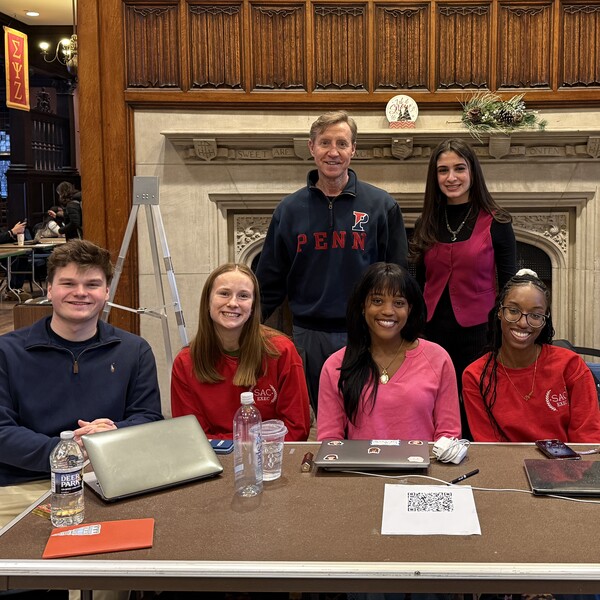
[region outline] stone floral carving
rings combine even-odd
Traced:
[[[236,215],[234,218],[235,242],[235,258],[236,262],[246,262],[241,259],[251,247],[255,246],[257,242],[264,240],[271,220],[271,215]]]
[[[513,222],[514,226],[535,235],[546,239],[559,249],[562,254],[566,257],[568,248],[568,215],[563,213],[559,214],[554,213],[549,215],[547,214],[519,214],[513,215]]]

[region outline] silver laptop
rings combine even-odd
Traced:
[[[339,471],[350,470],[363,470],[367,471],[384,470],[421,470],[429,468],[430,460],[428,442],[421,440],[324,440],[313,463],[322,469]]]
[[[84,481],[106,501],[112,501],[216,475],[222,472],[223,468],[195,416],[189,415],[82,436],[83,442],[94,471],[84,474]]]
[[[600,496],[600,461],[588,460],[535,459],[524,459],[524,466],[532,491],[537,495],[546,495],[551,494],[563,496]]]

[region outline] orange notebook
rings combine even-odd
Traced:
[[[53,558],[113,552],[152,547],[153,543],[154,521],[153,517],[144,519],[137,519],[91,523],[84,523],[75,526],[63,527],[53,529],[41,558]]]

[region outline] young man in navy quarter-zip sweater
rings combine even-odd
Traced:
[[[162,419],[155,361],[149,344],[141,338],[98,320],[108,297],[113,271],[109,252],[87,241],[74,240],[56,248],[48,260],[48,298],[52,301],[53,315],[30,326],[0,337],[0,528],[49,488],[49,455],[58,442],[61,431],[72,429],[79,444],[83,435]]]

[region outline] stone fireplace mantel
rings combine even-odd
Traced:
[[[553,295],[553,317],[557,338],[567,338],[577,345],[600,347],[600,281],[600,111],[587,110],[576,113],[565,110],[543,115],[548,121],[547,131],[523,130],[504,135],[483,135],[480,141],[473,139],[459,122],[459,113],[420,114],[416,129],[388,129],[386,118],[372,112],[354,114],[358,127],[357,151],[351,165],[361,179],[387,190],[401,204],[406,226],[411,228],[421,211],[428,163],[433,148],[444,139],[459,137],[472,145],[481,160],[488,188],[498,203],[512,214],[516,239],[540,249],[550,258]],[[314,165],[307,146],[309,126],[319,115],[315,112],[174,111],[135,110],[136,174],[160,177],[160,203],[189,338],[196,332],[200,292],[207,276],[216,266],[229,261],[251,264],[261,250],[273,210],[281,198],[306,184],[306,174]],[[156,306],[155,280],[149,246],[142,226],[138,231],[140,300],[142,306]],[[165,362],[161,328],[151,320],[141,320],[141,333],[149,340],[157,356],[165,410],[168,415],[170,365]],[[178,333],[173,325],[172,348],[178,349]]]
[[[162,135],[174,146],[181,159],[187,164],[209,162],[215,164],[237,164],[255,162],[270,162],[278,164],[312,161],[307,145],[308,137],[305,133],[282,132],[277,134],[255,132],[243,134],[239,132],[163,131]],[[480,160],[543,161],[577,161],[600,160],[600,132],[520,130],[509,135],[497,134],[486,134],[475,140],[463,130],[460,135],[456,135],[473,145]],[[421,131],[414,129],[359,132],[356,154],[352,161],[369,161],[383,164],[395,161],[428,161],[432,151],[440,142],[449,137],[447,131]]]

